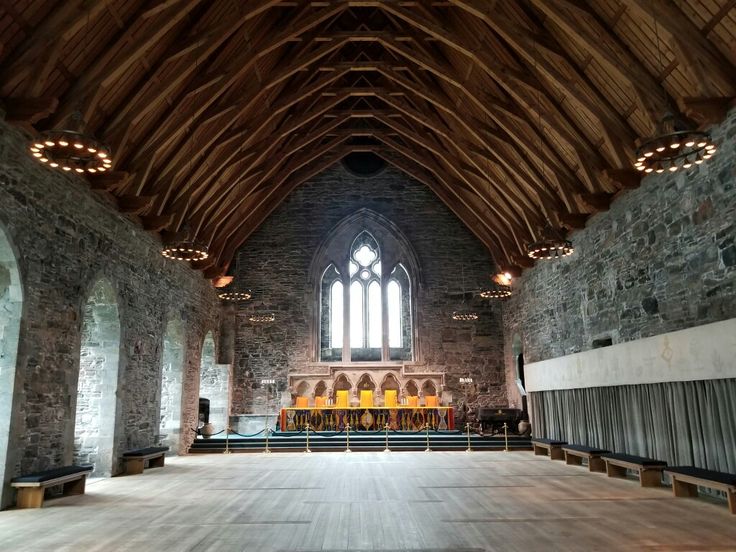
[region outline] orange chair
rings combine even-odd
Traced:
[[[360,395],[360,408],[371,408],[374,406],[373,397],[373,392],[370,390],[361,390]]]
[[[299,396],[297,397],[296,398],[296,405],[294,405],[298,408],[308,408],[309,404],[308,403],[308,397]]]
[[[316,396],[315,399],[315,408],[324,408],[326,404],[326,398],[323,396]]]
[[[336,399],[335,408],[349,408],[348,394],[348,390],[336,390]]]
[[[397,407],[398,405],[397,394],[397,390],[389,390],[391,389],[385,391],[384,396],[384,407]]]
[[[407,399],[407,405],[410,407],[418,407],[419,405],[419,397],[417,396],[408,396]]]
[[[439,405],[438,397],[435,395],[433,396],[425,396],[425,406],[428,407],[438,407]]]

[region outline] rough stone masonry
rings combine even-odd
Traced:
[[[686,171],[644,177],[641,187],[625,193],[613,202],[610,210],[593,216],[584,229],[571,235],[576,252],[568,258],[539,263],[515,283],[515,295],[504,305],[504,325],[506,340],[506,362],[509,374],[513,374],[512,343],[515,335],[522,339],[525,361],[531,362],[587,350],[609,338],[615,344],[736,317],[736,110],[732,110],[724,122],[711,130],[719,150],[711,160]]]
[[[15,376],[5,481],[18,474],[71,463],[74,450],[75,408],[80,361],[81,337],[84,306],[95,283],[103,277],[115,288],[120,318],[120,348],[117,389],[118,412],[114,449],[116,459],[124,449],[151,445],[159,431],[159,400],[162,363],[163,336],[171,307],[178,311],[186,326],[183,426],[196,426],[200,352],[205,333],[218,327],[219,307],[212,286],[197,272],[162,258],[159,243],[99,197],[94,197],[83,180],[49,170],[32,160],[25,151],[26,140],[19,131],[0,120],[0,226],[15,248],[23,289],[23,315]],[[7,484],[2,506],[7,505],[11,495]]]

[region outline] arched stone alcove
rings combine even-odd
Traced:
[[[101,279],[94,285],[85,305],[83,317],[79,375],[77,388],[74,443],[74,464],[94,464],[94,476],[110,476],[113,468],[113,453],[117,408],[117,389],[120,346],[120,321],[115,290],[107,280]]]
[[[185,347],[184,338],[184,323],[178,315],[173,315],[167,322],[163,345],[161,380],[160,417],[159,432],[162,436],[161,443],[165,446],[169,446],[171,452],[178,453],[182,428],[181,418],[182,406],[182,389]]]
[[[6,469],[13,395],[23,298],[22,286],[16,256],[10,242],[1,226],[0,228],[0,482],[5,488],[6,476],[11,476]]]
[[[209,423],[213,424],[216,432],[223,430],[228,425],[229,393],[229,365],[217,364],[215,344],[212,332],[209,332],[204,339],[201,358],[200,375],[200,389],[199,396],[210,401]]]

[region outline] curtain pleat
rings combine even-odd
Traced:
[[[543,391],[530,393],[533,429],[534,436],[566,440],[571,443],[600,447],[613,451],[656,458],[667,461],[671,465],[692,465],[736,474],[736,379],[713,380],[633,385],[625,386]]]

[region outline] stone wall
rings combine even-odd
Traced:
[[[80,362],[81,333],[84,307],[93,284],[104,276],[115,288],[121,324],[121,343],[118,384],[120,430],[115,437],[115,459],[124,448],[151,445],[159,431],[159,405],[163,341],[168,309],[174,305],[186,326],[186,370],[183,427],[196,425],[200,351],[205,333],[217,327],[218,309],[215,293],[201,274],[162,258],[159,243],[119,213],[78,178],[48,170],[27,155],[24,137],[13,127],[0,120],[0,222],[16,249],[24,293],[24,309],[13,394],[13,403],[5,480],[17,474],[71,463],[73,455],[76,393]],[[2,495],[5,506],[12,495],[6,484]]]
[[[506,362],[509,373],[513,373],[512,344],[515,335],[521,337],[526,362],[532,362],[592,349],[595,341],[610,338],[614,344],[717,321],[736,316],[736,114],[734,109],[725,122],[711,131],[720,149],[711,160],[686,172],[646,176],[640,188],[623,194],[612,203],[610,210],[592,217],[585,228],[571,236],[576,250],[570,258],[539,263],[515,283],[515,295],[504,305],[504,325],[506,332]]]
[[[446,370],[446,383],[456,400],[464,396],[456,378],[471,375],[477,384],[470,391],[471,402],[482,404],[506,405],[503,372],[500,306],[475,299],[481,319],[474,323],[453,322],[449,316],[460,305],[461,297],[450,293],[461,291],[463,271],[468,291],[487,283],[495,265],[485,248],[427,187],[390,168],[368,178],[354,176],[339,164],[297,188],[247,241],[237,256],[235,284],[251,288],[254,294],[252,302],[239,305],[236,319],[233,413],[244,413],[263,410],[266,394],[260,387],[261,378],[276,378],[284,389],[289,372],[307,373],[314,368],[312,337],[317,302],[314,282],[309,282],[311,262],[321,242],[335,225],[362,208],[375,211],[396,225],[406,237],[417,254],[421,272],[421,285],[414,292],[418,315],[417,333],[423,357],[420,365],[407,364],[407,370]],[[270,310],[276,313],[276,322],[269,325],[252,325],[246,315],[253,309]]]

